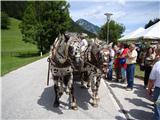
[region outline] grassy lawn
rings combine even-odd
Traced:
[[[135,76],[135,77],[139,78],[143,80],[144,76],[144,71],[140,71],[139,65],[137,64],[136,63]]]
[[[22,41],[22,35],[20,31],[19,26],[20,21],[16,19],[12,18],[10,18],[10,24],[9,29],[3,30],[1,30],[1,76],[9,72],[27,64],[32,62],[41,58],[38,53],[38,50],[35,45],[28,43],[24,43],[26,42]]]

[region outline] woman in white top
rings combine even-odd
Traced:
[[[151,95],[152,93],[152,89],[154,86],[153,97],[154,101],[156,104],[154,106],[154,120],[160,120],[160,102],[159,104],[160,100],[158,98],[160,98],[160,60],[158,60],[154,65],[151,72],[149,79],[148,86],[148,94]],[[156,55],[157,57],[160,56],[160,45],[158,49],[157,47],[156,54],[158,55]],[[159,102],[157,101],[159,100]]]

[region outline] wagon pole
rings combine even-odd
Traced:
[[[49,81],[50,69],[50,58],[47,59],[48,63],[48,69],[47,82],[47,87],[49,85]]]
[[[51,46],[49,56],[47,60],[48,62],[48,70],[47,81],[47,85],[48,87],[49,83],[50,69],[51,65],[55,65],[53,61],[52,60],[52,56],[53,58],[52,54],[52,50],[57,47],[53,46]]]

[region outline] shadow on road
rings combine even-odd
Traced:
[[[55,94],[53,86],[45,88],[43,92],[40,97],[40,98],[37,102],[38,104],[42,106],[46,109],[54,112],[58,114],[63,114],[64,109],[65,110],[68,110],[69,106],[69,99],[70,98],[66,99],[63,103],[60,98],[60,107],[56,108],[53,107],[54,100],[55,98]],[[75,97],[77,101],[78,107],[83,109],[84,110],[88,110],[89,108],[88,109],[89,105],[89,101],[91,97],[90,92],[89,94],[88,89],[81,88],[80,84],[81,83],[77,82],[74,84],[75,88]]]
[[[153,109],[153,105],[142,100],[143,99],[131,98],[133,99],[129,98],[125,98],[125,100],[130,101],[128,102],[135,104],[133,105],[144,107],[149,109]]]
[[[145,89],[144,89],[143,85],[138,84],[134,84],[134,90],[135,88],[134,93],[139,97],[141,97],[147,99],[151,101],[153,101],[152,97],[147,94],[147,90]]]
[[[116,120],[126,120],[126,119],[120,116],[116,116],[115,119]]]
[[[132,109],[128,110],[130,111],[124,110],[125,114],[127,114],[127,113],[134,118],[135,119],[133,119],[128,116],[125,118],[120,117],[122,116],[116,116],[115,119],[118,120],[127,120],[125,119],[130,120],[152,120],[153,116],[153,113],[142,110]]]
[[[125,87],[121,85],[117,84],[111,84],[109,85],[113,88],[117,87],[115,88],[125,89]]]
[[[132,109],[131,109],[128,111],[126,112],[128,113],[134,118],[137,120],[151,120],[153,117],[153,113],[142,110]]]
[[[143,86],[144,85],[138,84],[135,83],[134,85],[133,94],[134,94],[139,97],[141,98],[124,98],[126,102],[127,100],[128,102],[133,104],[138,107],[142,107],[147,111],[136,109],[131,109],[128,111],[125,110],[125,114],[132,116],[134,119],[139,120],[151,120],[153,117],[153,112],[148,112],[147,110],[149,109],[151,109],[153,111],[153,105],[145,101],[144,99],[146,99],[150,101],[152,101],[151,96],[150,98],[147,94],[146,88],[145,90]],[[119,84],[118,82],[118,84],[114,82],[110,82],[109,86],[112,88],[115,88],[124,89],[124,93],[125,92],[125,88],[123,84]],[[116,116],[116,119],[118,120],[121,119],[119,120],[123,119],[122,120],[124,119],[119,116]],[[130,119],[129,116],[128,119]]]
[[[53,86],[51,87],[49,87],[45,88],[41,96],[40,97],[39,101],[38,99],[38,104],[42,106],[46,109],[54,112],[58,114],[63,114],[63,113],[60,108],[53,108],[53,102],[55,93],[54,92]]]
[[[89,105],[89,101],[91,97],[91,95],[88,90],[89,89],[81,88],[81,87],[80,83],[76,83],[75,86],[76,90],[75,88],[75,98],[76,96],[78,106],[84,110],[88,110],[89,108],[88,109]]]
[[[134,94],[135,94],[139,97],[141,97],[147,99],[151,101],[153,101],[151,97],[149,95],[148,97],[147,91],[143,86],[143,85],[138,84],[134,84],[133,89],[134,87]],[[126,89],[126,87],[122,84],[120,83],[116,84],[118,83],[113,81],[111,82],[110,80],[110,85],[108,86],[112,86],[110,87],[115,88]]]

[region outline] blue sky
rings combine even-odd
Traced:
[[[110,18],[122,24],[126,27],[125,33],[124,34],[131,32],[135,30],[140,27],[144,27],[144,26],[150,19],[159,18],[160,18],[160,0],[116,0],[72,0],[68,0],[68,1],[70,4],[70,15],[73,19],[75,21],[79,19],[80,18],[86,19],[88,21],[96,25],[101,26],[107,21],[106,17],[103,13],[110,12],[114,14]]]

